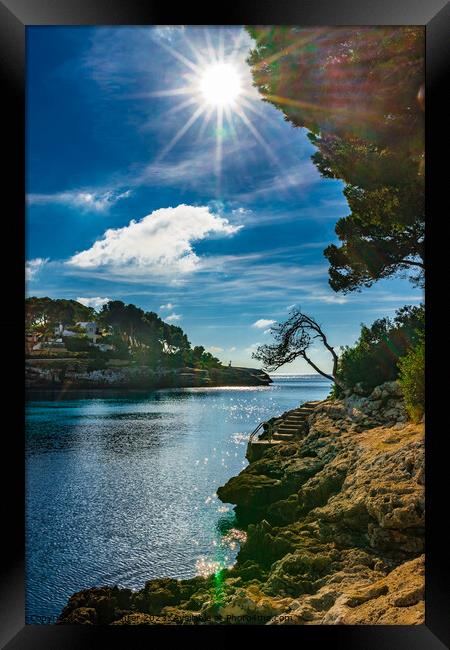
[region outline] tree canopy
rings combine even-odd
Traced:
[[[330,264],[330,286],[337,291],[354,291],[395,273],[414,270],[412,281],[421,282],[423,275],[424,199],[424,29],[415,26],[310,28],[265,26],[247,28],[257,43],[249,56],[254,82],[265,100],[274,104],[295,127],[305,127],[317,151],[312,158],[323,177],[342,179],[347,185],[345,192],[351,214],[337,223],[335,231],[342,244],[327,247],[325,254]]]
[[[85,322],[94,320],[95,312],[93,308],[85,306],[75,300],[59,299],[52,299],[48,297],[30,297],[26,299],[25,306],[26,325],[28,329],[39,329],[52,328],[58,324],[69,325],[79,322]]]
[[[175,367],[188,366],[202,368],[221,367],[221,362],[201,346],[192,347],[190,341],[181,327],[164,322],[155,312],[147,312],[132,304],[126,304],[119,300],[110,301],[98,312],[73,300],[29,297],[26,301],[26,329],[36,331],[47,338],[54,335],[54,327],[61,323],[75,332],[77,322],[95,321],[103,335],[101,341],[113,345],[115,351],[107,355],[154,367],[162,366]],[[89,351],[89,343],[81,332],[79,337],[66,338],[66,343],[72,351]]]

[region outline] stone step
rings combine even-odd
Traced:
[[[294,438],[293,434],[284,433],[280,433],[276,432],[275,434],[274,432],[273,439],[276,440],[291,440]]]
[[[273,432],[276,433],[285,433],[294,434],[299,433],[301,432],[298,427],[291,427],[281,426],[283,427],[279,427]]]

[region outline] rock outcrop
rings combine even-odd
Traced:
[[[309,418],[309,429],[302,439],[275,445],[217,491],[221,501],[235,504],[237,520],[247,533],[234,566],[210,576],[178,581],[173,579],[151,580],[138,592],[110,587],[86,590],[72,596],[60,617],[59,623],[164,624],[342,624],[422,624],[424,620],[424,455],[423,426],[406,422],[397,385],[385,385],[368,397],[348,396],[342,400],[327,400],[316,408]]]
[[[233,367],[213,368],[209,370],[190,368],[181,368],[170,370],[155,370],[147,366],[120,364],[109,362],[102,368],[95,367],[95,362],[83,359],[27,359],[26,364],[26,388],[35,390],[84,389],[150,389],[172,387],[189,387],[243,385],[248,386],[269,385],[272,381],[268,375],[259,369]]]

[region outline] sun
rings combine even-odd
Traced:
[[[207,130],[215,139],[215,154],[212,161],[217,183],[217,193],[220,193],[221,172],[224,143],[232,138],[236,147],[239,140],[238,129],[240,124],[249,131],[274,163],[278,165],[278,160],[272,149],[266,142],[254,122],[266,119],[260,105],[261,101],[252,84],[248,67],[243,60],[243,31],[231,44],[226,53],[223,35],[220,31],[216,49],[213,45],[208,30],[206,30],[204,48],[192,43],[186,34],[183,33],[185,48],[174,48],[168,43],[160,41],[160,46],[167,51],[186,68],[186,72],[176,77],[182,82],[178,86],[154,91],[150,95],[156,97],[171,97],[181,100],[168,109],[166,115],[172,117],[182,111],[191,111],[190,115],[180,121],[180,127],[163,147],[156,158],[156,162],[161,161],[199,120],[201,125],[198,131],[198,139],[204,135]],[[188,49],[192,54],[191,59],[187,54]]]
[[[201,74],[199,84],[201,93],[205,102],[211,106],[222,107],[233,105],[236,101],[242,91],[241,79],[237,70],[232,64],[225,62],[219,62],[208,65]]]

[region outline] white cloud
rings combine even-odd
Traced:
[[[170,207],[158,209],[140,220],[131,220],[128,225],[120,228],[106,230],[102,238],[96,241],[91,248],[77,253],[68,260],[66,264],[83,269],[93,269],[104,267],[120,270],[124,275],[128,271],[135,272],[140,269],[157,276],[171,276],[176,277],[197,270],[200,260],[193,248],[193,242],[202,240],[210,236],[224,236],[236,234],[243,226],[231,225],[228,220],[213,213],[205,206],[192,206],[181,204],[174,208]]]
[[[171,314],[164,319],[168,322],[173,322],[181,320],[182,316],[179,314],[173,313]]]
[[[170,310],[174,309],[175,305],[172,303],[168,302],[167,304],[160,305],[159,309],[162,310]]]
[[[259,329],[263,329],[271,326],[275,324],[276,322],[275,320],[267,319],[259,319],[251,326]]]
[[[104,305],[111,301],[111,299],[106,297],[102,297],[96,296],[98,297],[80,297],[76,298],[76,301],[87,307],[92,307],[96,310],[100,310]]]
[[[254,343],[247,347],[244,351],[248,354],[250,355],[257,350],[257,348],[262,344],[259,342],[255,343]]]
[[[131,190],[122,191],[112,190],[71,190],[49,194],[31,194],[27,195],[27,202],[32,205],[41,204],[61,204],[80,209],[84,211],[91,211],[102,212],[106,211],[118,201],[130,196]]]
[[[232,214],[236,216],[243,217],[253,214],[253,211],[250,209],[242,207],[238,207],[240,208],[234,209],[232,210]]]
[[[29,280],[33,280],[42,269],[48,262],[50,258],[36,258],[31,260],[26,261],[25,270],[26,278],[29,282]]]
[[[237,351],[235,350],[238,349],[234,346],[230,347],[228,351],[231,352]]]
[[[224,351],[224,349],[220,347],[215,346],[211,346],[206,349],[209,351],[213,354],[219,353]]]
[[[303,300],[318,302],[323,302],[329,304],[344,304],[350,301],[348,298],[341,295],[327,294],[321,293],[317,293],[305,298]]]

